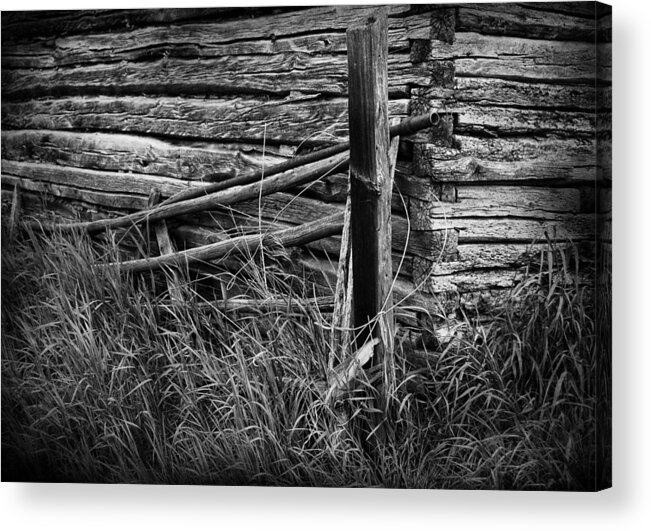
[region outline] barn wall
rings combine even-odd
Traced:
[[[58,214],[96,218],[110,212],[145,208],[152,187],[167,195],[210,178],[225,179],[252,168],[272,165],[309,149],[347,139],[347,70],[345,30],[351,22],[370,13],[363,5],[313,8],[195,9],[75,12],[2,13],[2,183],[5,196],[17,182],[27,191],[26,206],[40,210],[43,191]],[[389,88],[391,116],[405,116],[433,109],[441,112],[441,125],[403,140],[394,193],[394,265],[402,264],[403,290],[415,284],[425,293],[452,294],[452,299],[468,307],[513,285],[532,255],[530,242],[549,240],[595,243],[595,209],[607,250],[610,195],[610,12],[593,4],[394,5],[389,7]],[[301,191],[272,195],[262,200],[262,218],[270,224],[287,225],[318,219],[343,207],[347,176],[340,173]],[[218,211],[184,220],[172,228],[193,246],[215,237],[210,228],[258,227],[258,201],[236,205],[236,211]],[[336,258],[339,237],[311,246]],[[594,173],[598,142],[601,152],[598,176]]]

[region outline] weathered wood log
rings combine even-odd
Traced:
[[[458,186],[456,202],[420,201],[414,198],[410,199],[410,218],[413,230],[429,230],[431,220],[474,217],[479,218],[483,217],[494,218],[503,217],[536,218],[542,220],[555,220],[565,214],[577,214],[582,211],[581,194],[579,189],[500,186]]]
[[[210,245],[177,252],[173,254],[118,263],[104,264],[100,267],[119,267],[121,271],[135,272],[152,270],[167,266],[182,266],[189,263],[213,260],[233,252],[254,252],[261,246],[280,246],[287,247],[298,246],[331,235],[339,233],[343,226],[343,219],[340,214],[336,214],[326,219],[274,232],[239,237],[226,240]]]
[[[108,10],[45,12],[37,19],[30,17],[24,22],[13,17],[12,24],[17,26],[6,26],[7,36],[24,36],[85,33],[90,31],[121,30],[128,30],[135,27],[168,24],[175,21],[213,19],[225,42],[252,39],[270,40],[303,32],[306,26],[313,31],[345,30],[352,21],[368,15],[372,7],[357,5],[349,6],[325,6],[308,9],[293,7],[283,9],[275,8],[215,8],[193,9],[121,10]],[[403,3],[389,6],[390,16],[403,18],[411,8]],[[37,28],[39,32],[29,31],[36,22],[43,22]],[[136,35],[144,40],[149,35],[145,32]],[[395,21],[391,18],[391,25],[400,24],[400,19]],[[170,29],[170,33],[174,36],[174,29]],[[180,43],[182,34],[178,39]]]
[[[292,155],[293,150],[268,146],[263,155],[261,146],[252,144],[224,144],[193,142],[186,145],[163,141],[155,138],[134,135],[38,130],[2,130],[2,158],[21,161],[51,163],[64,166],[141,174],[151,174],[185,180],[203,180],[208,176],[225,179],[264,166],[274,166]]]
[[[471,105],[457,104],[458,120],[455,130],[461,134],[495,136],[520,135],[529,134],[534,135],[583,136],[587,137],[595,134],[595,119],[594,112],[559,112],[548,110],[518,109],[516,108],[486,107],[478,105]]]
[[[595,85],[566,85],[547,83],[527,82],[490,78],[456,77],[455,82],[456,86],[454,94],[457,104],[474,104],[482,106],[500,106],[533,108],[537,110],[552,109],[558,112],[563,111],[588,111],[593,112],[595,108]],[[609,109],[612,104],[612,91],[610,86],[597,86],[598,108]]]
[[[147,197],[142,195],[134,195],[126,193],[104,192],[93,190],[29,179],[3,173],[1,178],[3,185],[13,186],[19,184],[23,190],[37,193],[40,198],[44,197],[64,200],[69,203],[69,210],[73,210],[75,207],[83,205],[83,209],[95,208],[100,204],[105,216],[107,211],[130,211],[147,209]],[[41,227],[48,228],[47,222]]]
[[[347,98],[323,98],[298,94],[284,98],[263,98],[252,96],[223,96],[208,99],[134,96],[126,97],[77,97],[19,102],[2,101],[2,119],[3,129],[87,130],[154,135],[161,137],[185,138],[194,143],[198,138],[207,141],[249,143],[266,141],[266,145],[287,144],[320,145],[346,141],[348,136]],[[391,116],[402,116],[408,113],[409,99],[397,99],[389,102]]]
[[[100,30],[124,29],[152,24],[165,24],[194,19],[199,19],[209,16],[214,17],[229,13],[230,9],[202,8],[190,8],[180,9],[169,9],[87,10],[35,11],[27,11],[8,13],[3,18],[3,41],[11,39],[19,40],[30,37],[40,37],[76,33],[83,33]]]
[[[538,10],[543,12],[560,13],[593,20],[597,17],[600,17],[611,7],[606,4],[594,2],[527,2],[522,6],[529,9]]]
[[[418,173],[442,183],[451,182],[502,182],[506,183],[516,181],[542,185],[546,183],[564,184],[569,185],[594,182],[595,143],[594,138],[514,138],[478,138],[460,135],[456,137],[461,149],[444,148],[431,144],[418,144],[414,146],[414,167]]]
[[[162,57],[205,58],[229,55],[266,55],[289,52],[307,54],[345,52],[345,36],[342,30],[355,18],[369,10],[363,6],[341,6],[336,12],[332,7],[319,8],[257,18],[254,22],[250,20],[223,20],[210,23],[188,23],[181,25],[152,26],[129,31],[65,36],[56,39],[38,42],[26,49],[19,44],[9,43],[3,45],[2,68],[47,68],[106,62],[137,61],[150,60]],[[430,13],[425,13],[389,18],[389,42],[391,51],[404,51],[409,49],[410,39],[429,37],[429,25]],[[297,28],[310,27],[310,35],[297,35]],[[401,8],[391,6],[397,15]],[[243,26],[249,28],[248,32],[243,31]],[[324,16],[330,16],[325,20],[320,20]]]
[[[438,61],[454,59],[455,77],[481,77],[511,79],[522,81],[554,81],[565,84],[589,84],[593,86],[595,79],[610,81],[611,45],[606,42],[595,46],[594,40],[587,42],[548,41],[540,40],[498,37],[476,33],[457,32],[453,44],[436,41],[432,44],[430,59]],[[598,48],[604,66],[597,71],[595,66]]]
[[[10,160],[2,160],[2,175],[12,175],[46,184],[67,186],[99,192],[133,195],[137,194],[142,196],[146,199],[153,188],[158,188],[163,196],[169,196],[191,187],[201,187],[201,183],[195,182],[190,183],[167,177],[163,177],[156,175],[134,174],[93,170],[81,168],[61,166],[53,164],[42,164],[30,162],[18,162]],[[99,202],[105,206],[119,206]]]
[[[289,53],[265,56],[263,63],[258,56],[245,55],[203,59],[199,63],[195,60],[164,58],[149,62],[100,64],[73,68],[46,69],[35,71],[28,69],[2,70],[3,98],[21,99],[51,96],[90,95],[118,95],[163,94],[168,96],[187,95],[219,95],[233,92],[288,95],[294,90],[308,94],[345,95],[347,90],[346,58],[340,55],[305,55]],[[394,54],[389,57],[389,90],[392,95],[407,96],[412,85],[428,86],[431,75],[426,66],[410,63],[408,54]]]
[[[559,214],[558,218],[547,221],[536,219],[484,218],[433,220],[430,224],[431,230],[454,230],[458,232],[458,243],[508,243],[526,243],[548,241],[579,241],[590,240],[594,239],[594,214]]]
[[[595,21],[582,17],[576,17],[561,13],[545,12],[528,8],[527,4],[507,4],[494,3],[490,4],[459,4],[456,25],[456,31],[461,32],[468,31],[491,35],[521,37],[533,39],[552,39],[564,41],[575,41],[594,42],[595,34]]]

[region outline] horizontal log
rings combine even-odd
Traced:
[[[498,162],[521,162],[537,160],[571,162],[577,165],[592,165],[595,157],[595,138],[572,137],[568,138],[557,136],[533,137],[493,138],[466,136],[458,134],[454,136],[458,150],[435,148],[430,148],[431,156],[439,160],[446,160],[471,156],[484,160]]]
[[[564,13],[542,12],[536,9],[527,8],[527,4],[497,3],[489,4],[459,4],[456,25],[456,32],[474,32],[491,35],[521,37],[533,39],[551,39],[565,41],[574,41],[595,42],[595,19],[572,16]]]
[[[593,20],[598,17],[602,17],[607,13],[611,11],[611,6],[603,3],[589,2],[583,2],[526,2],[524,5],[525,8],[547,12],[565,14],[588,19]]]
[[[340,233],[343,228],[343,215],[336,214],[319,221],[269,233],[243,236],[200,247],[160,256],[117,263],[106,263],[101,267],[118,267],[122,271],[145,271],[167,267],[182,266],[186,264],[214,260],[233,252],[253,252],[262,246],[273,246],[289,247],[302,245],[311,241],[335,234]]]
[[[326,7],[258,17],[252,20],[225,20],[206,23],[188,23],[181,25],[152,26],[128,31],[65,36],[52,40],[34,42],[27,48],[21,43],[4,45],[2,52],[2,68],[49,68],[110,62],[154,60],[164,56],[194,59],[238,55],[268,55],[282,53],[323,54],[346,52],[345,28],[352,22],[372,10],[366,6],[342,6],[338,9]],[[429,38],[430,13],[419,14],[389,18],[389,45],[391,51],[409,51],[410,39]],[[392,5],[395,14],[402,8]]]
[[[516,284],[524,279],[524,275],[523,271],[506,269],[508,270],[498,270],[486,271],[482,270],[457,272],[449,275],[435,275],[431,274],[426,269],[420,277],[416,277],[415,282],[419,287],[420,291],[434,295],[440,295],[452,292],[464,293],[492,289],[504,289],[513,288]]]
[[[539,83],[487,78],[457,77],[455,81],[455,100],[460,104],[475,104],[484,106],[525,107],[536,109],[552,109],[556,111],[567,110],[580,110],[594,112],[595,108],[600,109],[610,109],[612,105],[612,91],[611,86],[599,86],[595,89],[594,85],[567,85],[553,84],[549,82]],[[595,97],[598,102],[595,106]]]
[[[469,243],[526,243],[550,241],[570,241],[594,240],[595,232],[595,221],[594,214],[559,214],[557,218],[553,220],[510,218],[455,218],[436,220],[431,220],[428,227],[433,231],[458,231],[458,244]]]
[[[514,268],[532,265],[536,266],[545,261],[550,248],[547,243],[533,244],[501,244],[460,244],[458,248],[459,258],[458,262],[442,263],[435,264],[435,271],[440,274],[449,274],[455,272],[461,267],[468,269],[493,268]],[[572,244],[556,244],[557,251],[573,252]]]
[[[542,184],[569,185],[584,183],[593,183],[596,177],[595,166],[595,144],[594,139],[567,138],[481,138],[458,135],[457,139],[460,149],[442,148],[433,144],[418,144],[414,146],[414,169],[417,174],[429,177],[439,182],[509,182],[516,181]]]
[[[153,175],[133,174],[92,170],[46,164],[2,160],[2,175],[10,175],[47,184],[54,184],[71,186],[92,191],[132,195],[136,194],[146,197],[154,189],[158,189],[163,196],[169,196],[186,189],[190,186],[197,187],[201,183],[188,183],[172,178]]]
[[[11,131],[3,130],[2,135],[2,158],[17,161],[37,162],[115,172],[129,172],[170,177],[183,180],[201,180],[209,176],[214,180],[216,175],[225,180],[245,172],[275,165],[284,161],[291,152],[291,148],[279,148],[269,145],[263,154],[261,146],[250,144],[221,144],[194,142],[184,145],[136,135],[67,132],[43,130],[25,130]]]
[[[297,91],[307,94],[345,95],[347,90],[347,61],[345,55],[303,55],[295,52],[268,56],[243,55],[193,60],[166,57],[155,61],[130,63],[105,63],[74,68],[43,69],[39,70],[23,69],[2,70],[3,98],[23,99],[50,96],[91,95],[135,95],[146,94],[171,96],[188,95],[210,95],[259,93],[285,96]],[[391,54],[388,61],[389,91],[392,95],[408,95],[411,85],[428,86],[431,75],[426,65],[412,65],[407,54]]]
[[[435,61],[454,60],[455,77],[480,77],[577,84],[582,83],[594,85],[595,79],[611,81],[611,45],[606,43],[595,46],[594,42],[564,42],[501,37],[471,33],[456,32],[453,45],[437,41],[432,44],[430,59]],[[597,54],[600,58],[600,69],[595,66]]]
[[[195,99],[132,97],[82,97],[20,102],[2,102],[2,129],[86,130],[141,134],[213,141],[259,142],[310,145],[345,141],[348,137],[347,98],[319,99],[306,99],[300,95],[282,99],[264,99],[248,96],[239,96],[204,99]],[[399,99],[388,102],[391,116],[403,116],[408,114],[409,99]]]
[[[37,193],[39,197],[60,198],[71,203],[67,210],[74,211],[74,201],[82,203],[84,208],[101,206],[104,211],[140,210],[147,207],[147,200],[145,196],[135,195],[125,193],[105,192],[80,188],[73,186],[46,182],[18,177],[14,175],[4,173],[4,163],[1,181],[3,186],[19,186],[26,191]]]
[[[235,12],[232,8],[186,8],[182,9],[175,8],[171,9],[87,10],[35,11],[23,11],[3,14],[2,27],[2,33],[3,43],[9,39],[20,40],[31,37],[43,37],[79,33],[86,33],[91,31],[120,30],[153,24],[163,24],[176,23],[188,20],[231,15]]]
[[[556,220],[569,213],[575,214],[581,212],[581,194],[578,189],[505,186],[458,186],[457,191],[457,202],[427,202],[410,199],[410,217],[414,230],[429,230],[431,220],[470,217],[482,217],[493,218],[504,217],[537,218],[543,220]]]
[[[529,109],[486,107],[478,105],[464,105],[458,104],[456,110],[458,114],[458,120],[455,131],[461,134],[480,134],[490,136],[519,135],[529,134],[540,135],[552,133],[558,135],[570,136],[577,135],[592,136],[595,132],[595,119],[594,112],[560,112],[549,110],[533,110]]]

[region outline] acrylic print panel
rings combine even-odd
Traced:
[[[611,9],[594,2],[521,3],[47,11],[2,12],[2,478],[6,481],[592,491],[610,487],[611,113]]]

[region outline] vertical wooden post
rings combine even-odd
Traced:
[[[10,214],[9,219],[9,232],[8,237],[10,241],[13,240],[15,233],[16,233],[19,221],[21,206],[21,188],[19,182],[15,183],[13,192],[12,199]]]
[[[361,348],[370,338],[380,339],[373,360],[373,364],[390,364],[393,349],[394,329],[390,288],[392,280],[391,247],[391,182],[389,152],[388,95],[387,63],[388,51],[388,32],[386,8],[380,8],[360,25],[349,28],[347,32],[351,193],[351,239],[353,260],[353,322],[356,328],[361,327],[357,334],[357,347]]]
[[[159,249],[161,255],[173,254],[175,250],[168,232],[166,221],[164,219],[155,222],[154,229]],[[177,269],[172,268],[167,279],[168,292],[172,300],[181,304],[184,300],[183,292],[180,286],[180,280]],[[160,202],[160,190],[153,188],[148,199],[149,207],[151,208]]]

